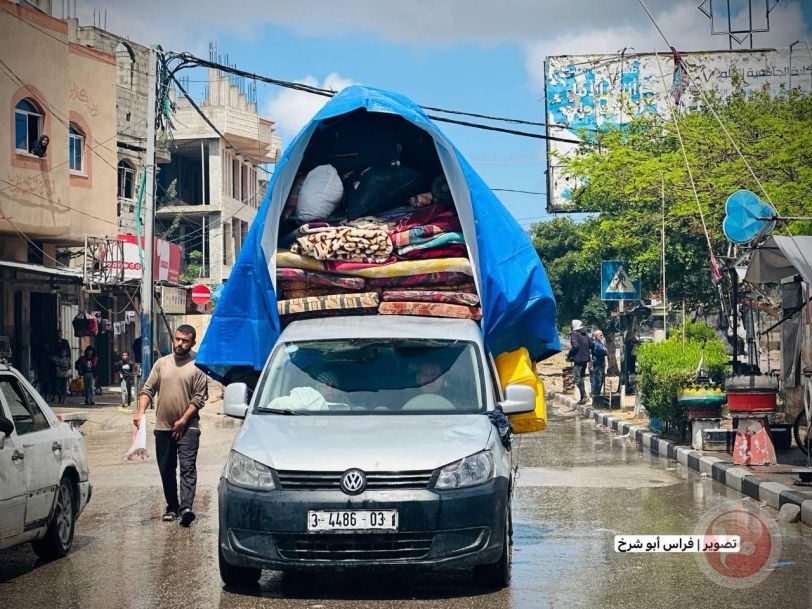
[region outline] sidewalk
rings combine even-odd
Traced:
[[[788,451],[777,452],[778,459],[783,462],[773,466],[734,466],[731,453],[723,452],[694,450],[663,438],[660,434],[650,431],[646,425],[647,421],[637,425],[639,418],[632,424],[622,417],[631,413],[627,411],[601,411],[586,405],[578,405],[576,400],[561,393],[549,390],[547,398],[567,406],[621,434],[626,434],[654,453],[672,459],[733,489],[778,510],[785,504],[798,505],[801,510],[800,519],[804,524],[812,526],[812,487],[796,486],[792,481],[799,479],[796,470],[805,468],[805,457],[794,447]]]

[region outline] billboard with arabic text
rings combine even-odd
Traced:
[[[792,88],[799,88],[806,93],[812,91],[812,59],[806,48],[799,45],[793,49],[692,52],[680,53],[681,69],[675,70],[675,58],[673,52],[613,55],[552,56],[545,60],[545,108],[549,135],[567,139],[578,139],[582,129],[595,130],[626,124],[634,118],[650,112],[670,118],[672,103],[682,112],[700,109],[703,103],[703,96],[712,91],[725,98],[734,91],[734,75],[739,74],[744,92],[761,90],[777,95]],[[573,194],[581,184],[577,176],[567,176],[562,169],[562,158],[574,154],[578,144],[547,140],[547,192],[549,212],[576,211]]]

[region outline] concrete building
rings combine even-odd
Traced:
[[[220,137],[183,96],[171,95],[177,105],[174,121],[173,141],[169,146],[172,156],[171,162],[163,166],[158,177],[158,193],[164,193],[164,200],[159,203],[156,214],[158,230],[173,227],[171,240],[181,244],[187,274],[197,274],[200,282],[217,285],[226,281],[265,193],[267,175],[260,165],[276,161],[280,151],[280,138],[274,132],[274,123],[257,112],[255,92],[245,91],[240,82],[214,69],[209,69],[206,95],[199,105],[206,116],[225,137]],[[175,193],[171,200],[166,200],[166,193]]]
[[[0,109],[7,113],[7,128],[0,131],[0,335],[8,336],[14,353],[12,362],[33,380],[44,357],[43,345],[52,344],[57,329],[67,336],[72,335],[70,323],[82,303],[82,260],[73,248],[84,247],[86,237],[115,237],[118,229],[115,201],[117,184],[116,57],[100,50],[85,47],[79,42],[76,21],[52,18],[49,0],[21,4],[0,0]],[[33,149],[34,145],[44,134],[50,138],[46,153]]]

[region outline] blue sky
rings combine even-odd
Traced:
[[[239,0],[224,3],[219,0],[141,0],[136,3],[112,1],[100,6],[108,11],[108,29],[143,44],[159,42],[167,49],[186,50],[207,58],[209,41],[217,41],[218,49],[241,68],[276,78],[338,88],[354,82],[399,91],[421,104],[544,122],[543,61],[547,55],[616,52],[626,47],[642,52],[666,48],[637,0],[501,0],[497,2],[478,0],[401,0],[396,3],[383,0],[326,0],[254,2]],[[546,192],[544,141],[443,124],[441,128],[492,187]],[[710,36],[710,22],[697,9],[700,0],[644,0],[666,35],[681,51],[727,48],[726,37]],[[260,83],[258,93],[260,112],[276,122],[285,144],[325,100]],[[812,0],[783,0],[771,14],[771,32],[755,36],[755,47],[786,47],[797,39],[812,38]],[[547,218],[545,195],[497,193],[511,212],[524,226]],[[95,5],[79,9],[83,22],[90,23]],[[731,0],[736,11],[748,0]],[[199,94],[202,85],[193,83],[193,94]]]

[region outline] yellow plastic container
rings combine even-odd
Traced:
[[[516,351],[501,354],[494,359],[503,392],[508,384],[522,384],[532,387],[536,392],[536,402],[534,411],[522,414],[510,415],[508,417],[512,424],[514,433],[519,434],[541,431],[546,428],[546,411],[545,390],[543,382],[536,374],[528,352],[526,348],[522,348]]]

